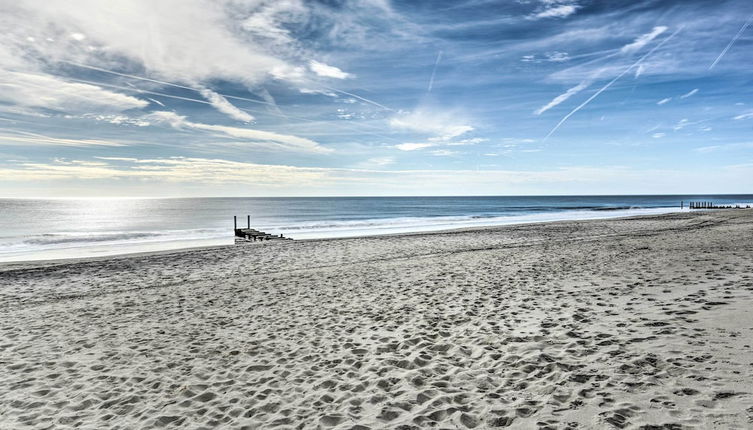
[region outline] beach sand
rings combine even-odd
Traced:
[[[0,429],[275,428],[384,429],[388,428],[655,429],[752,429],[753,423],[753,210],[684,213],[625,219],[533,224],[426,234],[331,240],[276,242],[82,261],[0,265]]]

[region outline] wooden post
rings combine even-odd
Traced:
[[[237,228],[237,216],[234,216],[234,233]]]
[[[250,228],[250,215],[247,215],[247,228],[251,229]]]
[[[684,205],[684,201],[681,201],[681,209],[683,209]]]

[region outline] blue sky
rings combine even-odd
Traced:
[[[751,64],[753,5],[748,1],[633,1],[541,0],[496,1],[280,0],[133,0],[116,4],[92,0],[60,1],[2,2],[0,10],[0,197],[387,195],[741,193],[753,190],[753,68]]]

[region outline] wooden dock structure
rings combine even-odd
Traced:
[[[250,215],[247,215],[247,228],[238,228],[237,221],[237,216],[234,216],[234,233],[237,243],[239,240],[246,241],[252,241],[254,242],[258,241],[279,240],[291,240],[293,239],[284,237],[283,234],[274,235],[253,229],[250,226]]]

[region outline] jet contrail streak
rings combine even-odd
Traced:
[[[733,38],[709,67],[708,70],[710,70],[716,65],[732,46],[739,38],[742,34],[753,21],[753,14],[748,19]]]
[[[643,62],[648,57],[660,48],[682,30],[682,26],[643,56],[634,63],[621,72],[619,75],[606,84],[590,97],[562,118],[546,136],[542,141],[545,141],[563,124],[574,114],[584,107],[612,85],[619,79],[636,66]]]
[[[336,92],[350,96],[358,99],[365,102],[381,108],[390,111],[394,111],[394,109],[385,106],[379,103],[349,92],[328,87],[322,87],[328,90]]]
[[[148,78],[141,76],[123,73],[88,65],[67,61],[61,61],[61,62],[78,67],[97,71],[133,79],[145,81],[173,87],[185,89],[200,93],[200,89],[165,81]],[[273,105],[275,104],[264,101],[242,97],[224,94],[219,94],[226,98],[246,101],[254,103],[269,105]]]
[[[430,79],[427,92],[431,92],[433,87],[435,77],[437,68],[442,56],[443,52],[440,50],[438,53],[433,69]]]

